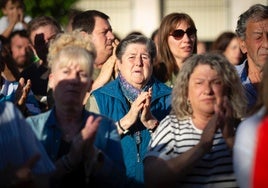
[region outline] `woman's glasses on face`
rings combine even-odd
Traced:
[[[182,39],[185,33],[186,33],[189,38],[195,37],[196,35],[197,30],[195,28],[191,28],[191,27],[189,28],[185,31],[181,29],[175,30],[169,35],[173,36],[176,40],[178,40]]]

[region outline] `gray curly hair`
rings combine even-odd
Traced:
[[[245,113],[246,105],[246,99],[242,84],[236,70],[233,65],[229,63],[227,59],[222,55],[214,53],[208,53],[200,55],[194,55],[188,58],[185,62],[177,77],[172,93],[172,112],[179,118],[183,118],[192,115],[192,110],[188,103],[187,105],[189,79],[195,68],[199,65],[208,65],[220,75],[222,79],[224,89],[233,109],[235,118],[240,118],[244,117]]]
[[[247,38],[246,37],[246,30],[247,24],[249,21],[253,21],[256,22],[261,21],[265,19],[268,19],[268,6],[267,6],[260,4],[256,4],[252,6],[246,11],[240,15],[238,20],[237,23],[236,32],[239,37],[243,39]]]

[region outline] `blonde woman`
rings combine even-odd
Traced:
[[[59,175],[58,184],[62,187],[78,187],[93,186],[106,187],[104,186],[118,187],[122,186],[124,182],[124,167],[120,142],[120,138],[117,132],[116,127],[112,120],[88,111],[84,109],[83,103],[85,95],[90,89],[92,82],[93,65],[96,55],[93,47],[90,48],[88,42],[75,33],[67,34],[58,35],[49,48],[48,63],[51,70],[49,77],[49,86],[52,90],[55,103],[54,107],[50,110],[37,116],[32,116],[27,119],[36,134],[38,139],[42,142],[50,158],[56,165],[57,169],[63,169]]]

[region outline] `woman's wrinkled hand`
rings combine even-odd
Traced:
[[[75,166],[79,164],[83,159],[91,157],[89,155],[94,152],[94,142],[95,138],[98,128],[99,124],[101,120],[101,117],[94,118],[93,116],[89,116],[88,118],[85,126],[78,135],[76,135],[72,141],[72,145],[71,146],[70,151],[68,154],[68,156],[70,160],[72,166]]]
[[[131,107],[129,111],[124,117],[122,121],[124,125],[126,124],[129,126],[125,127],[127,129],[133,125],[137,120],[141,114],[141,112],[144,106],[145,101],[146,103],[146,99],[148,96],[148,92],[142,92],[137,98],[131,105]],[[125,123],[126,122],[128,123]]]
[[[148,93],[146,96],[145,100],[143,104],[143,109],[142,107],[140,119],[143,124],[147,129],[151,130],[155,129],[158,124],[158,120],[153,116],[150,110],[151,101],[152,95],[152,88],[149,88]]]

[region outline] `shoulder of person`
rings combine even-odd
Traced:
[[[3,23],[8,23],[8,19],[7,16],[4,16],[0,17],[0,21],[1,25]]]
[[[26,121],[32,126],[37,127],[42,125],[40,124],[45,124],[50,117],[52,113],[51,113],[52,111],[50,110],[46,112],[45,112],[35,115],[30,116],[26,118]]]
[[[113,80],[108,83],[105,85],[91,92],[91,95],[96,96],[102,93],[103,94],[113,94],[118,93],[118,90],[120,86],[119,87],[119,83],[117,79],[115,80]]]

